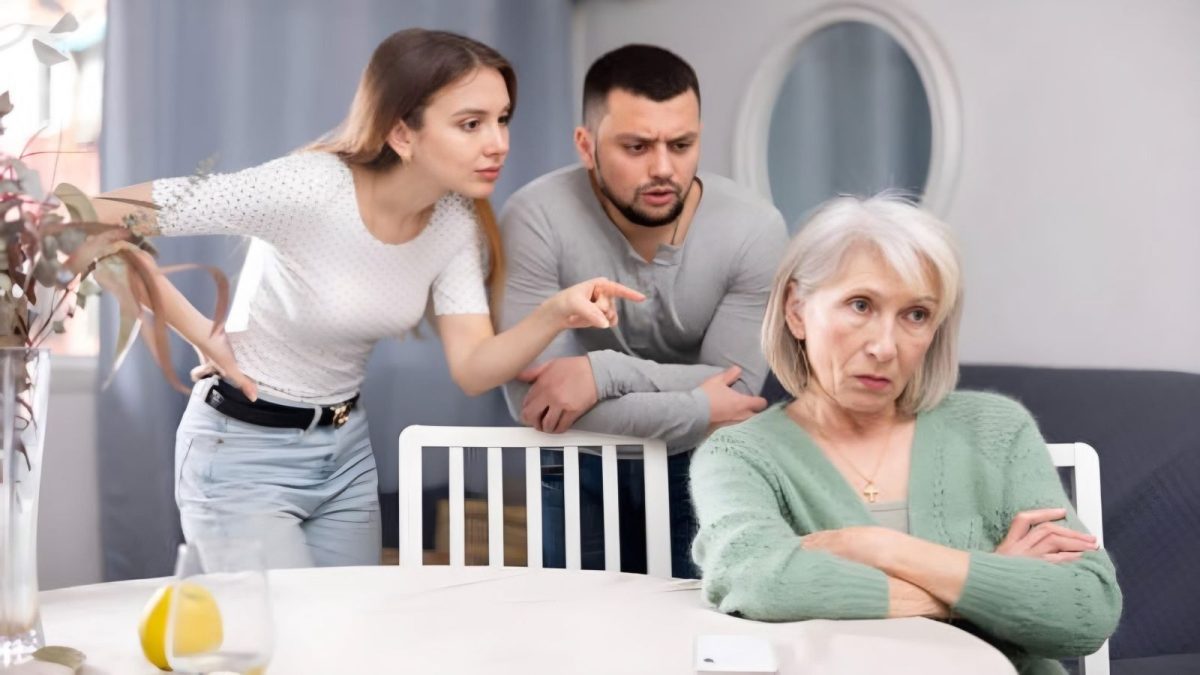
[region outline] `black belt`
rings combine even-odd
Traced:
[[[274,428],[291,428],[308,429],[312,424],[315,412],[313,408],[305,408],[282,405],[261,400],[251,401],[239,389],[219,378],[217,384],[211,388],[205,398],[205,402],[218,411],[232,418],[255,425]],[[334,405],[321,407],[317,426],[333,426],[338,429],[348,421],[349,414],[357,405],[359,394],[352,398]]]

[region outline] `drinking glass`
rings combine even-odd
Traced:
[[[273,646],[273,624],[267,576],[261,544],[252,540],[214,538],[196,540],[180,546],[166,632],[166,656],[173,670],[200,673],[236,673],[240,675],[257,675],[263,672],[271,657]]]

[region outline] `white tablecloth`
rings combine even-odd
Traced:
[[[999,652],[978,638],[942,623],[924,619],[873,621],[819,621],[767,624],[725,616],[705,605],[696,584],[629,574],[512,568],[377,567],[278,570],[269,573],[276,628],[275,653],[268,671],[271,675],[387,673],[604,673],[693,674],[693,639],[699,634],[756,634],[770,639],[784,674],[858,675],[963,673],[1013,675],[1014,669]],[[143,605],[164,579],[99,584],[41,593],[43,623],[48,643],[74,647],[88,654],[87,674],[133,675],[159,672],[141,656],[136,629]]]

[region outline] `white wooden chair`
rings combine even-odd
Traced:
[[[399,558],[401,566],[421,566],[423,562],[422,530],[423,448],[448,448],[449,458],[449,565],[465,565],[464,448],[487,448],[487,500],[490,505],[502,505],[502,448],[524,448],[527,527],[527,559],[529,568],[542,568],[541,450],[562,448],[563,466],[566,568],[581,569],[579,486],[579,447],[601,446],[605,570],[620,571],[619,513],[617,495],[617,446],[635,445],[644,448],[647,572],[653,576],[671,578],[667,453],[663,441],[573,431],[553,435],[522,427],[442,427],[413,425],[405,428],[399,438]],[[503,508],[488,508],[488,566],[503,566]]]
[[[1099,545],[1103,548],[1103,532],[1100,473],[1098,454],[1090,445],[1083,443],[1048,444],[1053,464],[1057,467],[1071,467],[1071,491],[1074,495],[1075,509],[1082,523],[1097,539]],[[1107,640],[1098,651],[1081,659],[1081,675],[1109,675],[1110,669]]]

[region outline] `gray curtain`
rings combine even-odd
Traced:
[[[415,26],[459,31],[496,47],[516,65],[520,86],[509,161],[493,202],[497,209],[514,189],[542,173],[572,161],[573,99],[570,68],[570,0],[420,0],[401,2],[378,0],[114,0],[110,2],[101,158],[104,190],[161,177],[191,174],[205,158],[216,157],[215,171],[237,170],[285,154],[337,125],[347,110],[359,76],[376,44],[393,31]],[[173,435],[187,398],[169,389],[143,346],[136,345],[110,386],[99,393],[98,443],[105,578],[113,580],[170,574],[180,534],[173,493]],[[400,430],[409,424],[510,424],[499,391],[470,400],[451,383],[439,345],[427,329],[424,338],[384,344],[373,354],[364,390],[383,492],[396,490],[396,446]],[[162,263],[203,262],[219,265],[233,279],[239,270],[246,245],[236,239],[202,238],[159,239]],[[175,278],[184,292],[204,311],[211,312],[214,294],[205,276]],[[116,310],[112,300],[104,301],[101,364],[106,373],[114,350]],[[174,344],[173,363],[183,378],[195,359],[190,349],[178,339]]]
[[[793,231],[809,210],[827,198],[841,194],[871,195],[886,188],[899,188],[919,198],[926,181],[930,160],[931,122],[928,98],[914,64],[901,46],[882,29],[862,22],[843,22],[818,31],[801,43],[773,110],[768,141],[768,161],[772,197]]]

